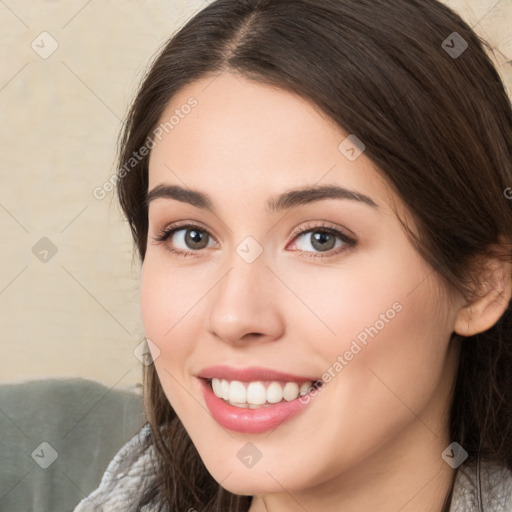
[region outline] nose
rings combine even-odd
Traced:
[[[223,276],[208,295],[208,313],[206,317],[206,330],[214,337],[232,345],[242,345],[250,341],[266,342],[279,339],[284,333],[283,303],[279,290],[280,283],[266,265],[263,255],[251,263],[247,263],[236,254],[230,260],[230,266]]]

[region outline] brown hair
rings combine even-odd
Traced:
[[[504,190],[512,184],[512,111],[510,101],[498,74],[484,48],[491,50],[456,13],[435,0],[216,0],[196,15],[171,38],[150,66],[127,117],[119,143],[120,168],[147,142],[173,96],[192,81],[226,71],[234,72],[261,83],[275,85],[310,100],[347,132],[354,134],[364,142],[368,156],[413,215],[419,238],[404,226],[420,253],[452,288],[470,296],[476,256],[490,254],[491,247],[501,239],[512,240],[512,202],[504,197]],[[463,340],[451,408],[450,435],[474,458],[480,454],[512,467],[512,318],[510,304],[498,323],[487,331]],[[152,501],[173,510],[248,511],[251,496],[237,496],[222,488],[208,473],[184,427],[165,396],[153,364],[143,368],[146,411],[159,461],[155,483],[141,498],[139,505]],[[148,157],[144,157],[119,179],[118,196],[142,261],[145,255],[148,224],[145,196],[148,188]],[[459,56],[450,54],[442,43],[455,32],[469,45]]]

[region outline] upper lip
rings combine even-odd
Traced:
[[[258,381],[272,381],[295,382],[299,383],[304,382],[315,382],[321,380],[316,377],[300,376],[271,369],[262,367],[255,367],[237,368],[224,365],[217,365],[204,368],[197,374],[198,377],[206,379],[216,378],[233,381],[234,380],[245,382]]]

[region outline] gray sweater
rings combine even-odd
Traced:
[[[109,464],[102,478],[99,487],[77,505],[73,512],[136,512],[135,507],[139,494],[152,477],[151,459],[155,456],[153,445],[141,451],[143,440],[151,431],[147,422],[138,433],[121,448]],[[449,512],[512,512],[512,472],[499,464],[482,459],[478,469],[476,462],[468,460],[457,469]],[[149,505],[142,508],[140,512],[153,512],[154,508]]]

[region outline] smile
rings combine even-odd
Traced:
[[[299,384],[295,382],[262,381],[244,382],[235,380],[231,381],[224,379],[212,378],[210,382],[213,391],[216,396],[224,400],[234,406],[245,408],[249,407],[253,409],[262,407],[266,407],[284,400],[291,401],[307,394],[313,386],[313,382],[309,381]]]
[[[204,400],[214,420],[224,428],[241,433],[257,434],[272,430],[307,409],[310,404],[318,397],[318,389],[324,384],[319,381],[304,382],[299,387],[297,383],[291,382],[281,383],[276,381],[268,382],[268,387],[261,381],[251,382],[229,381],[223,379],[209,379],[199,378],[200,384]],[[240,401],[243,397],[245,402],[229,402],[233,398]],[[281,399],[273,403],[267,399],[276,400],[280,394]],[[261,402],[255,405],[246,400]],[[231,389],[235,391],[231,396]],[[213,385],[213,380],[218,382]],[[216,393],[212,387],[216,387]],[[245,399],[242,393],[246,393]],[[228,399],[222,398],[228,395]],[[227,390],[228,394],[223,393]]]

